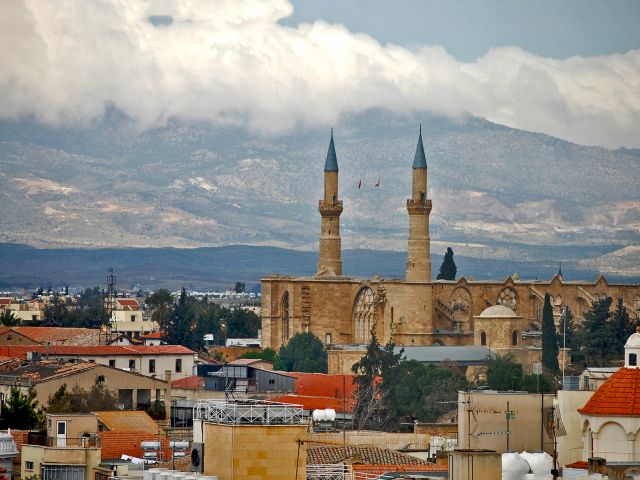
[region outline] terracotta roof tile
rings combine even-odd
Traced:
[[[440,465],[432,464],[428,465],[420,464],[394,465],[396,464],[384,465],[358,464],[354,464],[352,467],[355,474],[363,476],[366,474],[371,475],[382,475],[388,472],[447,472],[449,468],[445,465]]]
[[[195,375],[197,376],[192,376],[172,381],[172,388],[190,389],[199,390],[204,390],[204,377],[199,376]]]
[[[41,344],[48,342],[55,345],[57,344],[85,346],[92,346],[99,345],[101,332],[97,329],[81,328],[47,327],[27,327],[19,326],[12,329],[20,334],[30,338]]]
[[[374,465],[431,465],[430,463],[408,455],[389,449],[371,446],[336,446],[320,445],[309,442],[307,445],[307,464],[334,464],[356,459],[363,463]]]
[[[138,301],[134,299],[116,299],[116,302],[122,306],[138,308],[140,308],[140,305]]]
[[[116,411],[104,411],[94,412],[100,422],[102,422],[110,431],[133,432],[143,432],[157,435],[159,427],[147,413],[143,411],[136,411],[118,410]]]
[[[582,414],[589,415],[630,416],[640,416],[640,369],[634,368],[620,368],[600,386],[583,407],[577,410]]]
[[[158,331],[159,332],[152,332],[141,336],[140,338],[145,339],[161,339],[163,335],[163,333]]]
[[[12,303],[13,299],[12,298],[2,297],[4,298],[0,298],[0,305],[8,305]]]
[[[135,355],[167,355],[194,354],[195,352],[181,345],[136,346],[119,346],[115,345],[89,346],[51,345],[47,348],[45,345],[4,345],[0,347],[0,355],[11,356],[26,359],[27,352],[38,352],[42,354],[48,353],[51,356],[83,356],[87,357],[124,355],[128,356]]]

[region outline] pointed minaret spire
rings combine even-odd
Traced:
[[[423,145],[421,125],[420,123],[419,137],[413,164],[412,168],[417,169],[427,169],[427,163]]]
[[[319,203],[319,211],[322,217],[318,264],[318,275],[325,276],[338,276],[342,274],[340,226],[340,215],[343,209],[343,204],[338,195],[338,165],[333,136],[333,129],[331,129],[331,135],[324,168],[324,193],[323,198]]]
[[[407,208],[409,216],[409,228],[406,276],[407,282],[431,282],[430,242],[429,231],[429,215],[432,207],[431,202],[427,197],[427,177],[428,173],[422,138],[422,133],[420,124],[419,138],[412,168],[412,187],[411,198],[407,200]]]
[[[325,172],[333,171],[338,172],[338,168],[337,157],[335,149],[333,134],[333,128],[331,128],[331,134],[329,146],[327,153],[324,169]]]
[[[559,267],[557,275],[561,281],[562,279],[563,281],[563,275],[561,266],[561,262],[559,262]]]

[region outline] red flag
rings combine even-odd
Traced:
[[[362,180],[360,179],[358,183],[358,189],[361,189],[362,184]]]
[[[378,179],[375,185],[373,186],[378,187],[380,186],[380,178],[378,178]]]

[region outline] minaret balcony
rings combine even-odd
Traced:
[[[432,201],[429,199],[419,199],[421,200],[407,199],[407,209],[410,215],[415,214],[419,214],[428,215],[432,208]]]
[[[326,201],[320,200],[318,210],[322,216],[338,216],[342,213],[343,209],[343,201]]]

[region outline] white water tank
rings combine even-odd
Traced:
[[[325,420],[327,421],[331,421],[331,422],[335,421],[336,417],[336,413],[334,409],[325,409],[324,412]]]

